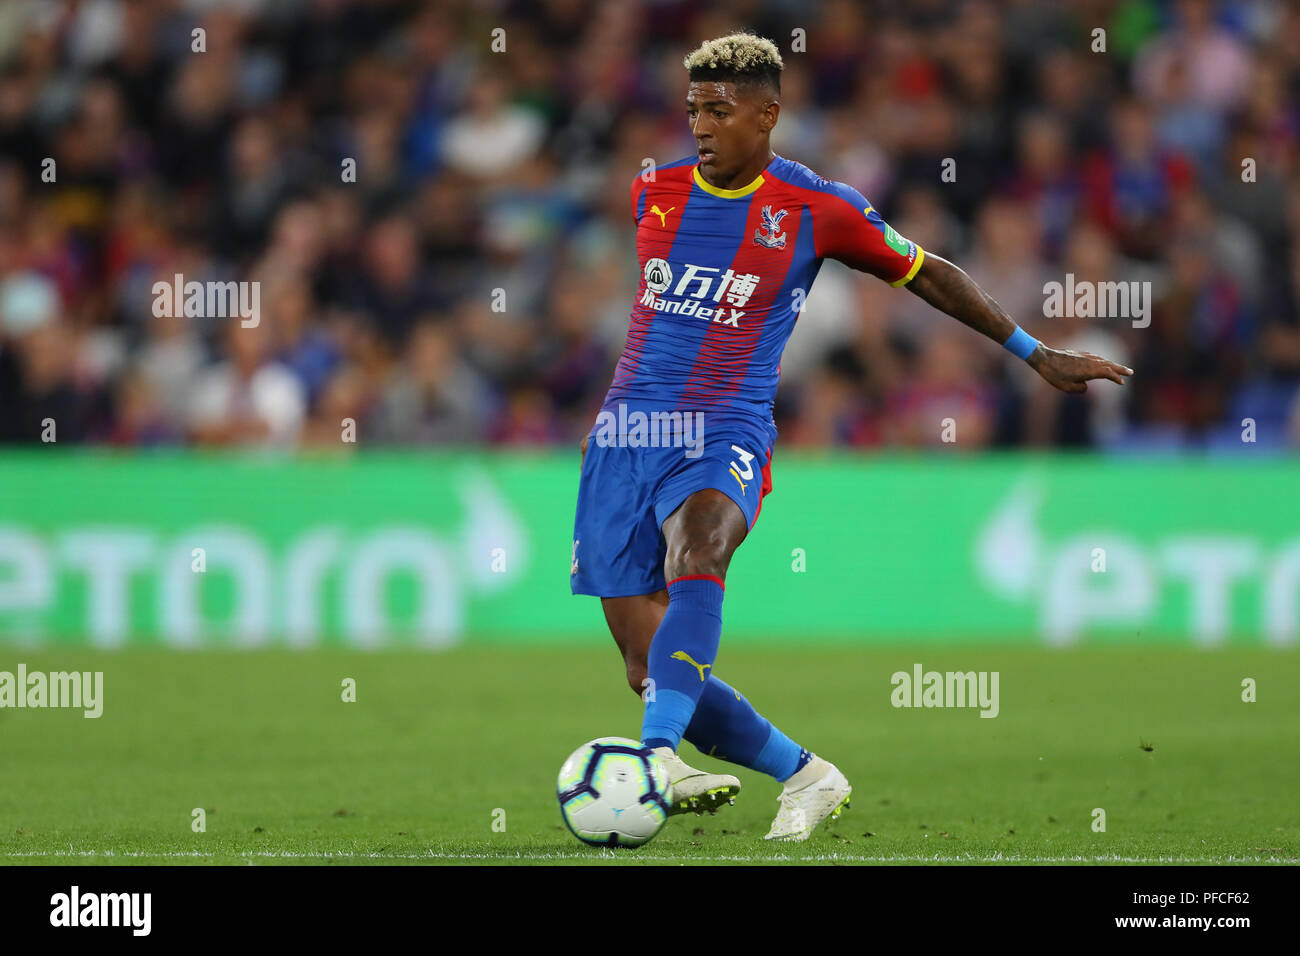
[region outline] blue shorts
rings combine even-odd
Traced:
[[[575,594],[615,597],[647,594],[665,589],[666,542],[660,527],[689,495],[704,489],[718,489],[738,504],[750,529],[758,518],[763,498],[772,489],[770,465],[776,428],[767,422],[723,421],[705,430],[701,441],[692,447],[629,447],[625,439],[611,439],[594,429],[589,437],[579,487],[571,567],[571,590]]]

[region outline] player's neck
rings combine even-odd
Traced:
[[[701,173],[706,182],[717,188],[726,190],[743,188],[753,182],[767,167],[775,156],[774,152],[769,147],[765,147],[761,152],[748,162],[737,172],[725,180]]]

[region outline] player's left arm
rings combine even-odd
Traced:
[[[1086,382],[1095,379],[1107,379],[1122,385],[1132,369],[1088,352],[1054,349],[1033,340],[1019,328],[991,296],[983,290],[958,266],[932,253],[926,253],[924,260],[906,287],[924,301],[998,343],[1012,348],[1011,338],[1018,334],[1032,348],[1025,360],[1048,383],[1065,392],[1083,392],[1087,390]]]
[[[814,215],[815,248],[818,256],[838,259],[853,268],[873,274],[894,286],[905,286],[929,304],[994,340],[1030,364],[1048,383],[1065,392],[1085,392],[1089,380],[1105,378],[1123,385],[1123,376],[1131,375],[1133,370],[1090,353],[1053,349],[1038,342],[1016,325],[1003,309],[958,266],[921,248],[892,229],[859,191],[842,183],[829,183],[811,198]]]

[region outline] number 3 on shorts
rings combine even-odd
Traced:
[[[741,461],[738,465],[734,460],[729,463],[731,467],[737,471],[739,475],[743,480],[748,481],[752,479],[754,474],[751,463],[756,456],[746,451],[739,446],[733,444],[730,448],[740,456]]]
[[[747,493],[747,485],[754,477],[752,462],[756,456],[748,452],[739,446],[733,444],[730,448],[740,456],[740,464],[733,460],[729,462],[729,470],[740,486],[742,495]]]

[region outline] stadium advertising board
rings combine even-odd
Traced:
[[[339,645],[361,648],[490,644],[608,641],[596,601],[568,594],[577,455],[401,454],[335,459],[230,458],[180,455],[140,458],[51,452],[9,457],[0,473],[0,640],[12,644],[158,644],[176,648]],[[1129,642],[1297,645],[1300,627],[1300,466],[1289,462],[1127,461],[1075,458],[806,457],[777,453],[774,491],[728,574],[725,641],[851,643],[992,641],[1057,645]]]

